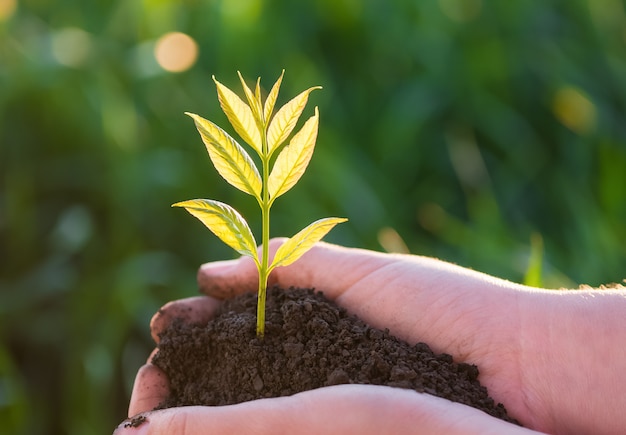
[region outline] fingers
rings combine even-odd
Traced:
[[[278,433],[301,434],[345,434],[349,433],[370,434],[430,434],[435,433],[458,434],[530,434],[534,432],[502,421],[473,408],[436,397],[407,390],[367,385],[340,385],[305,392],[289,397],[258,400],[225,407],[192,407],[172,408],[145,414],[145,422],[136,428],[125,428],[123,423],[114,434],[149,434],[154,435],[178,433],[189,435],[204,434],[210,428],[211,433],[230,434],[273,434]]]
[[[157,367],[149,363],[140,368],[136,376],[130,401],[128,412],[129,417],[140,413],[150,411],[164,401],[169,393],[169,384],[166,375]]]
[[[269,279],[269,285],[323,288],[329,297],[333,299],[339,295],[348,287],[351,282],[357,281],[376,267],[377,263],[384,262],[385,256],[369,251],[346,248],[320,242],[303,255],[297,262],[289,266],[275,268]],[[257,290],[258,282],[258,273],[254,261],[248,257],[241,257],[241,259],[208,263],[203,265],[198,272],[198,281],[201,292],[217,298],[228,298],[244,292]],[[282,238],[270,240],[269,248],[271,260],[280,245],[286,240]]]
[[[151,333],[152,337],[157,345],[159,342],[159,334],[164,331],[167,327],[174,319],[179,318],[183,319],[187,323],[202,323],[208,321],[211,317],[221,302],[211,297],[202,296],[198,296],[169,302],[161,308],[152,318],[150,324]]]

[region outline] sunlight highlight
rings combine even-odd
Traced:
[[[73,27],[68,27],[55,32],[52,37],[51,44],[52,55],[59,64],[69,67],[78,68],[85,64],[91,54],[92,48],[92,39],[90,34],[81,29]]]
[[[559,121],[569,129],[578,134],[584,134],[589,132],[595,127],[596,119],[596,108],[592,101],[584,94],[580,90],[570,86],[565,86],[558,90],[553,100],[552,107],[553,112]]]
[[[156,43],[154,51],[154,55],[158,63],[164,70],[177,73],[185,71],[192,67],[197,60],[198,54],[198,45],[194,39],[184,33],[176,32],[171,32],[162,36]]]
[[[17,5],[17,0],[0,0],[0,22],[9,20],[14,13],[16,9]]]

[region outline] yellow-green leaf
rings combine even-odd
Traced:
[[[203,199],[197,199],[175,203],[172,207],[183,207],[191,214],[198,219],[219,238],[226,244],[241,254],[251,257],[258,263],[258,259],[255,239],[246,221],[235,209],[228,205],[218,201]]]
[[[267,124],[272,114],[278,95],[279,91],[285,71],[283,70],[281,74],[273,86],[265,102],[264,109],[264,119]]]
[[[269,154],[276,150],[287,138],[293,130],[307,102],[309,94],[316,89],[322,89],[318,86],[307,89],[280,108],[271,121],[268,128],[267,137]]]
[[[254,149],[257,153],[261,154],[262,144],[258,125],[250,107],[239,98],[236,94],[213,77],[213,79],[216,84],[218,94],[218,98],[223,111],[226,115],[229,121],[239,136]]]
[[[318,128],[318,111],[316,107],[315,113],[303,126],[301,130],[293,137],[289,144],[279,154],[275,162],[268,180],[268,189],[270,197],[272,201],[277,197],[285,193],[298,181],[305,171],[308,164],[312,156],[317,136]]]
[[[256,123],[257,127],[259,130],[263,128],[263,122],[261,118],[262,112],[261,106],[260,85],[260,76],[257,80],[256,89],[257,90],[256,95],[252,93],[251,89],[249,88],[240,72],[237,73],[239,77],[247,99]]]
[[[193,119],[215,167],[222,177],[233,186],[249,194],[254,196],[260,201],[261,196],[262,182],[258,171],[253,161],[244,149],[229,135],[215,124],[195,114],[186,112]]]
[[[259,105],[258,107],[260,108],[262,104],[262,100],[260,82],[260,77],[258,77],[257,80],[255,88],[255,100],[258,104]]]
[[[314,222],[289,239],[282,245],[277,250],[269,270],[279,266],[286,266],[294,262],[298,259],[316,243],[322,239],[335,225],[347,221],[345,218],[324,218]]]

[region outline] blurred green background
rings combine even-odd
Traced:
[[[151,316],[165,301],[196,294],[195,273],[200,263],[235,255],[186,212],[169,207],[173,202],[200,197],[219,199],[237,207],[259,230],[255,200],[224,183],[213,168],[191,120],[182,113],[192,111],[225,126],[211,75],[238,91],[238,69],[251,83],[260,75],[266,90],[286,68],[279,104],[312,85],[325,87],[312,94],[304,118],[320,107],[321,129],[311,165],[298,185],[274,205],[273,235],[290,235],[317,218],[336,215],[351,219],[331,232],[327,241],[379,250],[403,250],[438,257],[505,278],[556,287],[621,282],[626,276],[626,18],[624,0],[513,1],[465,0],[325,0],[302,2],[283,0],[137,0],[89,1],[67,0],[0,0],[0,432],[10,434],[108,434],[124,417],[134,374],[152,348],[147,325]]]

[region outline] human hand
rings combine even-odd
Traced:
[[[124,422],[114,434],[153,435],[165,435],[178,434],[197,435],[210,433],[223,434],[352,434],[445,434],[449,435],[460,434],[498,434],[522,435],[538,433],[503,421],[474,408],[437,397],[408,390],[380,386],[351,384],[320,388],[286,397],[256,400],[228,406],[214,407],[195,406],[172,408],[145,413],[145,423],[135,428],[124,428]]]
[[[477,364],[481,371],[481,380],[495,400],[505,403],[510,414],[530,427],[557,432],[583,428],[585,422],[571,420],[571,405],[580,399],[577,394],[565,394],[567,385],[557,375],[569,372],[564,364],[551,366],[549,355],[540,353],[538,334],[548,332],[544,307],[554,312],[553,293],[531,289],[429,258],[381,254],[320,243],[294,264],[274,271],[269,284],[323,289],[326,295],[373,326],[390,328],[391,333],[409,342],[424,341],[436,351],[450,353],[457,359]],[[337,386],[303,393],[286,398],[261,400],[229,407],[207,408],[176,408],[151,414],[148,428],[155,429],[185,422],[187,429],[204,418],[219,419],[226,425],[233,423],[245,424],[250,415],[261,434],[263,428],[276,431],[279,417],[293,425],[296,415],[307,421],[314,415],[318,425],[332,422],[341,408],[331,397],[348,397],[349,415],[361,415],[360,411],[368,410],[368,401],[358,397],[377,397],[384,410],[389,403],[396,403],[391,409],[405,410],[394,415],[365,412],[362,422],[368,428],[375,428],[377,423],[384,425],[388,417],[393,423],[414,422],[414,426],[402,426],[414,433],[416,427],[449,433],[460,428],[455,423],[466,420],[476,423],[477,433],[484,433],[493,424],[497,433],[522,430],[513,426],[501,427],[505,423],[473,409],[426,395],[373,386]],[[235,261],[210,263],[200,268],[199,279],[202,290],[209,295],[227,297],[256,287],[255,265],[246,258]],[[139,372],[129,414],[152,409],[167,392],[166,381],[154,366],[147,365]],[[208,297],[175,302],[154,317],[153,334],[168,322],[168,314],[185,305],[195,307],[187,313],[196,316],[210,316],[218,300]],[[523,369],[522,362],[542,356],[530,370]],[[588,412],[584,417],[599,432],[600,426]],[[312,423],[300,426],[303,431],[321,429]],[[561,393],[560,402],[554,400],[554,391]],[[353,429],[358,430],[360,422],[351,420]],[[561,354],[559,361],[567,363],[570,359]],[[281,241],[272,241],[272,253]],[[431,413],[441,409],[445,402],[446,412]],[[469,424],[464,433],[473,433]],[[393,401],[407,404],[406,408]]]
[[[273,434],[277,433],[300,434],[345,434],[349,433],[370,434],[437,434],[530,434],[535,432],[512,425],[473,408],[433,396],[409,390],[369,385],[340,385],[313,390],[286,397],[259,400],[223,407],[207,407],[197,406],[174,408],[150,412],[168,395],[167,379],[161,370],[149,363],[139,370],[132,395],[129,410],[129,417],[143,412],[138,428],[131,427],[129,421],[123,423],[115,434],[191,434],[220,433]],[[206,320],[219,302],[211,297],[195,297],[168,303],[154,318],[152,325],[153,333],[157,333],[168,325],[171,319],[183,317],[188,323]]]

